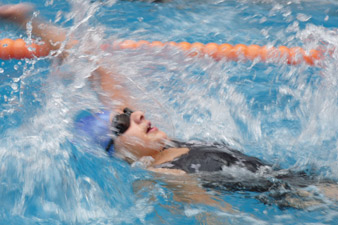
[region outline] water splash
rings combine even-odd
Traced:
[[[138,2],[93,2],[76,0],[59,3],[47,0],[45,6],[58,8],[50,18],[68,28],[68,37],[76,37],[80,42],[62,66],[39,60],[13,62],[2,64],[1,100],[0,113],[2,122],[0,148],[1,172],[1,211],[5,221],[12,221],[16,218],[23,223],[35,223],[39,220],[69,223],[96,223],[115,224],[159,222],[163,217],[175,224],[178,220],[197,223],[199,216],[211,212],[207,207],[180,205],[171,199],[171,192],[156,181],[142,189],[140,197],[131,189],[136,180],[153,180],[149,174],[137,168],[132,168],[124,162],[108,158],[95,146],[82,137],[78,137],[72,127],[73,118],[83,109],[98,111],[103,106],[88,80],[91,73],[96,67],[95,61],[101,60],[124,76],[133,96],[139,99],[139,106],[153,122],[177,139],[226,142],[243,151],[284,167],[293,167],[300,169],[312,169],[325,178],[337,179],[337,123],[335,119],[337,112],[337,84],[336,69],[338,65],[337,39],[336,17],[332,10],[337,6],[332,3],[332,9],[323,15],[310,9],[306,4],[326,4],[298,1],[207,1],[190,3],[179,1],[161,5]],[[264,64],[256,62],[216,62],[209,58],[189,58],[175,48],[143,49],[124,51],[102,52],[99,45],[126,38],[140,40],[223,42],[247,44],[301,46],[308,49],[321,47],[328,50],[322,66],[318,68],[311,68],[306,65],[295,66]],[[243,212],[238,214],[224,213],[213,209],[214,218],[237,223],[250,221],[257,224],[276,222],[292,223],[296,217],[290,209],[285,213],[273,207],[259,205],[255,200],[247,199],[239,194],[233,193],[222,197]],[[335,203],[328,203],[323,207],[330,216],[329,223],[337,219]],[[310,217],[312,221],[322,221],[321,209],[311,213],[298,212],[304,218]],[[15,37],[15,31],[3,34],[9,37]],[[251,205],[256,211],[246,210],[245,205]],[[72,5],[71,11],[67,11],[62,5]],[[88,50],[95,54],[88,55]]]

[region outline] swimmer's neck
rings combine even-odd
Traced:
[[[189,149],[187,148],[169,148],[162,151],[153,156],[154,160],[152,164],[149,166],[154,166],[162,164],[168,162],[172,161],[176,158],[180,157],[180,156],[185,154],[189,152]]]

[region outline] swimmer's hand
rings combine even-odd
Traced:
[[[54,25],[32,16],[35,7],[31,4],[25,3],[20,4],[10,5],[0,5],[0,19],[5,19],[9,21],[13,22],[17,24],[24,29],[27,23],[31,21],[32,34],[36,36],[41,38],[47,45],[50,50],[59,50],[62,46],[62,50],[58,54],[61,58],[65,58],[68,54],[64,51],[71,48],[78,43],[70,37],[65,44],[67,37],[67,32],[62,28]]]
[[[13,22],[23,25],[31,18],[32,13],[34,9],[34,7],[32,4],[26,3],[19,3],[21,4],[7,5],[1,5],[0,3],[0,18],[2,19],[6,19]]]
[[[35,36],[40,37],[47,46],[49,50],[53,51],[55,55],[62,59],[67,58],[70,49],[77,45],[78,41],[71,36],[67,30],[45,21],[39,18],[32,16],[35,7],[32,4],[22,3],[21,4],[7,5],[0,5],[0,19],[5,19],[18,24],[21,28],[25,29],[27,23],[31,22],[32,34]],[[107,93],[102,98],[104,103],[111,108],[111,99],[120,101],[122,105],[129,107],[133,105],[129,93],[124,89],[120,89],[121,85],[119,81],[116,77],[122,77],[113,71],[113,70],[110,64],[109,67],[105,68],[101,66],[95,70],[92,77],[98,77],[98,80],[101,84],[102,89]]]
[[[190,174],[187,174],[183,171],[170,169],[158,168],[153,168],[149,171],[155,172],[155,176],[162,180],[165,184],[164,185],[173,191],[173,198],[175,201],[188,203],[189,204],[193,203],[198,204],[204,204],[212,206],[217,208],[225,212],[236,213],[236,209],[235,211],[230,204],[219,198],[215,196],[210,194],[200,186],[199,181],[198,183],[198,178]]]

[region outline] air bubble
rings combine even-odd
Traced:
[[[18,90],[18,84],[17,83],[13,83],[12,82],[11,87],[14,91]]]

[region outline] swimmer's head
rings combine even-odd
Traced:
[[[125,108],[122,113],[115,116],[112,121],[112,127],[113,133],[116,137],[114,140],[114,146],[116,151],[119,152],[126,150],[137,158],[145,156],[153,156],[164,148],[167,135],[156,127],[152,127],[151,122],[146,119],[144,113],[140,111],[133,111],[127,108]]]

